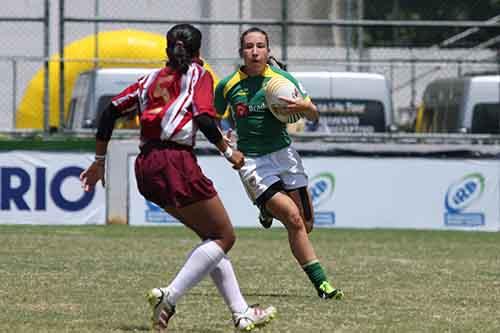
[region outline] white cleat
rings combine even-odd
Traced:
[[[167,332],[168,322],[175,313],[175,306],[171,305],[167,300],[168,290],[165,288],[153,288],[147,295],[147,300],[150,305],[152,309],[153,314],[151,319],[152,321],[152,328],[153,332]]]
[[[276,310],[272,305],[264,309],[257,304],[249,307],[245,312],[241,313],[233,313],[233,319],[235,327],[235,331],[240,331],[247,332],[252,331],[254,328],[266,326],[271,320],[275,318]]]

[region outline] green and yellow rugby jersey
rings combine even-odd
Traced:
[[[264,72],[258,76],[250,77],[240,69],[234,72],[220,81],[216,87],[215,92],[215,105],[218,115],[222,116],[229,105],[231,114],[235,121],[236,129],[238,136],[238,149],[248,156],[255,157],[277,151],[292,144],[286,129],[286,125],[275,118],[269,110],[265,98],[265,87],[270,78],[274,76],[282,76],[294,83],[304,98],[309,98],[296,79],[287,72],[272,66],[266,65]]]

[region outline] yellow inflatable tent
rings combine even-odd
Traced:
[[[166,57],[165,50],[166,44],[165,35],[129,29],[123,30],[100,32],[97,36],[98,62],[97,67],[101,68],[120,67],[159,67],[164,64]],[[71,43],[64,48],[65,66],[65,82],[64,86],[65,92],[64,106],[65,116],[67,114],[74,84],[79,74],[85,71],[93,69],[95,65],[91,60],[95,57],[96,36],[92,35]],[[42,68],[34,76],[29,83],[16,112],[16,128],[43,129],[43,95],[44,69]],[[49,111],[50,115],[49,126],[59,128],[59,81],[60,75],[59,54],[51,56],[49,66]],[[213,74],[215,83],[218,79],[208,64],[204,66]]]

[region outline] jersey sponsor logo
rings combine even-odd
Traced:
[[[250,112],[254,113],[257,112],[266,112],[266,105],[263,101],[262,103],[256,105],[250,104],[249,107]]]
[[[249,112],[249,108],[246,104],[242,103],[238,103],[235,107],[236,107],[235,113],[238,118],[243,118],[248,116]]]
[[[484,213],[473,211],[474,209],[470,207],[483,196],[485,185],[485,178],[479,173],[471,173],[449,186],[445,198],[445,225],[452,226],[468,226],[470,227],[484,225],[485,223]]]

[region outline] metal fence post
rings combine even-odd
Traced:
[[[282,0],[281,26],[281,30],[282,34],[281,38],[282,58],[282,60],[286,63],[288,59],[288,51],[287,47],[288,37],[288,0]]]
[[[44,60],[43,97],[43,103],[44,125],[44,131],[46,134],[49,133],[50,127],[50,106],[49,75],[49,47],[50,23],[49,0],[45,0],[44,5],[44,47],[43,45]]]
[[[16,105],[17,95],[17,62],[15,58],[12,59],[13,77],[13,97],[12,101],[13,101],[12,105],[13,109],[12,116],[13,117],[12,122],[14,128],[17,128],[17,124],[16,118],[17,120],[16,113],[16,109],[17,103]]]
[[[94,41],[94,63],[93,65],[94,69],[97,69],[99,60],[99,44],[98,40],[99,26],[99,22],[95,21],[97,22],[94,22],[94,36],[95,34]],[[94,0],[94,17],[99,17],[99,0]]]
[[[417,59],[413,58],[411,60],[411,99],[410,104],[411,108],[414,108],[415,106],[416,94],[416,81],[417,83],[416,74],[416,60]]]
[[[59,85],[59,132],[64,128],[64,115],[65,93],[65,83],[64,85],[65,77],[64,73],[65,69],[64,62],[64,36],[65,24],[64,10],[65,0],[59,0],[59,58],[60,56],[59,63],[60,76]]]
[[[358,71],[362,71],[362,67],[361,62],[363,58],[364,48],[364,30],[362,26],[359,26],[357,30],[357,42],[358,52],[359,62]],[[364,0],[358,0],[357,6],[357,19],[359,20],[363,20],[364,16]]]
[[[351,55],[351,50],[353,43],[352,38],[353,36],[352,31],[352,27],[347,27],[346,30],[346,59],[347,65],[346,67],[347,71],[351,71],[351,60],[352,62]],[[346,8],[347,13],[346,14],[348,20],[352,20],[353,16],[353,2],[349,0],[345,0],[347,1]]]
[[[391,59],[389,63],[390,83],[390,88],[391,96],[394,92],[394,61]]]

